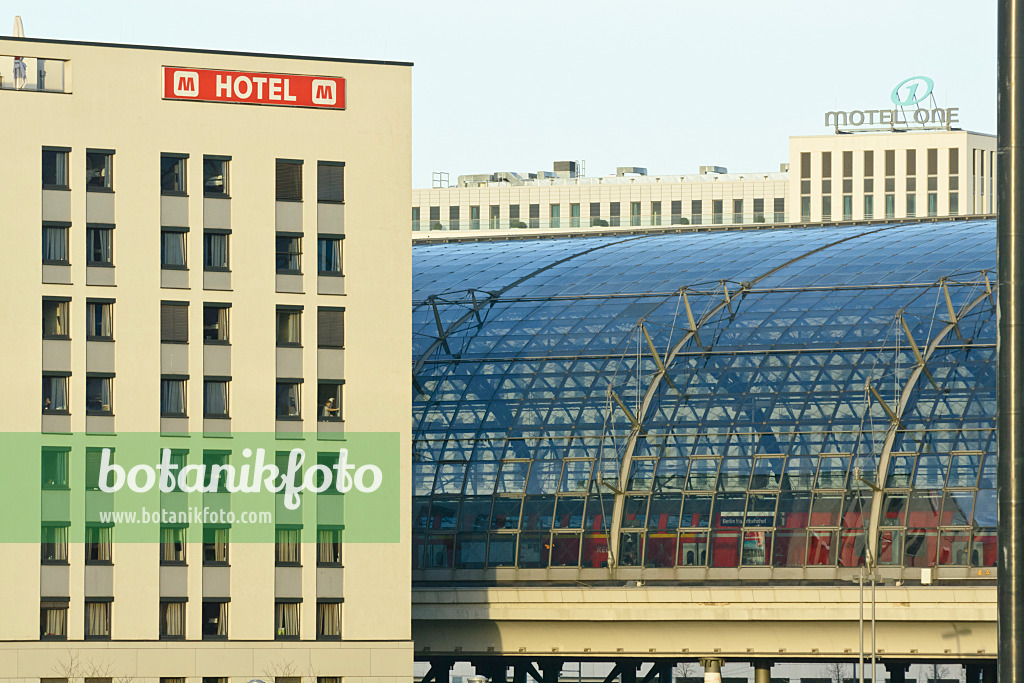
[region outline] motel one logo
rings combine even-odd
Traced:
[[[912,127],[923,130],[948,129],[955,123],[959,123],[959,107],[941,108],[937,106],[934,95],[934,81],[926,76],[914,76],[901,81],[891,92],[890,99],[895,108],[885,109],[869,109],[845,111],[830,111],[825,113],[825,126],[834,126],[837,132],[853,132],[853,130],[841,130],[840,126],[851,126],[855,128],[863,126],[884,126],[891,130],[906,127]]]

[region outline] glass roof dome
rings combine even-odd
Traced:
[[[994,220],[780,229],[420,244],[413,248],[413,566],[416,581],[524,582],[640,579],[669,582],[744,579],[834,582],[857,574],[863,564],[877,565],[885,576],[908,577],[928,566],[951,578],[995,574],[996,245]]]

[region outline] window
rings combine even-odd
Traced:
[[[651,225],[656,226],[661,226],[662,201],[651,201]]]
[[[702,200],[691,200],[691,224],[696,225],[700,225],[702,222]]]
[[[319,202],[344,203],[344,176],[345,166],[344,162],[334,162],[318,161],[318,180],[317,189]]]
[[[92,266],[112,266],[112,246],[113,226],[107,225],[89,224],[86,229],[87,265]]]
[[[323,275],[342,275],[342,236],[337,236],[319,235],[317,242],[317,262],[318,274]]]
[[[560,204],[551,204],[549,207],[549,224],[551,228],[560,228]]]
[[[735,224],[743,224],[743,199],[733,199],[733,213],[732,222]]]
[[[570,203],[570,223],[571,227],[580,227],[581,223],[580,221],[581,215],[581,208],[579,203]]]
[[[278,307],[276,312],[277,320],[277,334],[276,338],[277,346],[301,346],[301,322],[302,308],[294,308]]]
[[[864,219],[872,219],[874,211],[873,210],[873,195],[868,194],[864,196]]]
[[[301,562],[300,550],[301,532],[301,528],[287,527],[282,527],[278,526],[275,531],[275,557],[276,565],[281,566],[299,566]]]
[[[843,220],[847,221],[852,220],[853,208],[853,199],[852,195],[844,195],[842,199],[843,203]]]
[[[589,206],[589,215],[591,219],[591,225],[593,226],[597,224],[595,221],[600,220],[600,215],[601,215],[599,202],[592,202]]]
[[[44,298],[42,302],[42,334],[44,339],[68,339],[70,330],[68,322],[69,299]]]
[[[68,389],[69,374],[64,374],[43,374],[42,379],[42,410],[44,414],[69,414]]]
[[[500,205],[491,205],[489,208],[489,229],[496,229],[500,228]]]
[[[317,531],[317,562],[318,566],[341,566],[342,554],[341,556],[342,544],[342,529],[319,527]]]
[[[112,326],[112,311],[114,303],[112,300],[100,300],[87,300],[86,312],[87,340],[108,341],[113,341]]]
[[[906,213],[908,217],[916,217],[916,195],[912,194],[908,194],[906,198]]]
[[[906,171],[908,176],[913,176],[917,174],[916,168],[917,150],[913,149],[906,149]]]
[[[228,564],[229,554],[229,528],[225,527],[219,527],[205,526],[203,529],[203,564],[209,566],[221,566]]]
[[[67,564],[68,558],[68,526],[47,525],[41,527],[41,563],[58,564]]]
[[[822,221],[831,221],[832,217],[831,213],[831,196],[825,195],[827,196],[822,196]]]
[[[302,201],[302,162],[297,160],[289,160],[277,159],[276,164],[276,200],[281,201]]]
[[[112,415],[112,393],[113,375],[107,374],[89,373],[86,379],[86,415]]]
[[[301,274],[301,234],[285,233],[278,232],[276,238],[276,268],[278,273]]]
[[[449,206],[449,230],[456,230],[460,229],[460,206]]]
[[[185,550],[186,528],[175,526],[165,526],[160,528],[160,564],[167,565],[183,565],[185,562]],[[183,462],[178,464],[183,465]]]
[[[43,223],[42,230],[42,260],[43,264],[60,265],[69,265],[69,224],[53,223]]]
[[[40,640],[67,640],[67,621],[68,599],[52,599],[42,598],[40,602]]]
[[[203,309],[203,335],[204,343],[211,344],[222,343],[229,344],[229,318],[230,304],[214,303],[206,303]]]
[[[287,602],[279,601],[275,603],[275,617],[276,639],[294,639],[299,637],[300,633],[299,625],[301,603],[297,602]]]
[[[86,564],[110,564],[112,560],[111,549],[112,527],[108,526],[99,526],[87,525],[85,529],[85,560]]]
[[[674,225],[683,224],[682,209],[682,200],[671,200],[671,223]]]
[[[64,490],[68,489],[69,460],[70,450],[65,448],[45,448],[41,449],[41,484],[43,489],[53,489]]]
[[[471,229],[476,230],[480,230],[480,208],[477,204],[470,207]]]
[[[161,267],[165,269],[187,269],[186,252],[186,240],[187,228],[162,228],[161,233]]]
[[[86,191],[113,191],[112,179],[113,151],[87,150],[86,155]]]
[[[161,305],[161,343],[188,343],[188,313],[189,307],[187,302],[175,302],[163,301]]]
[[[317,332],[319,348],[344,348],[344,308],[335,308],[319,307],[318,312],[318,327]]]
[[[216,377],[209,377],[204,379],[204,418],[229,418],[229,388],[230,378]]]
[[[723,200],[712,200],[712,220],[713,224],[723,224],[723,215],[724,209],[723,204]]]
[[[885,194],[885,218],[893,218],[895,215],[895,195],[891,194]]]
[[[186,378],[173,376],[163,376],[161,379],[161,417],[187,417],[186,406]]]
[[[187,155],[175,154],[162,154],[161,159],[161,193],[165,195],[172,195],[185,196],[187,192],[186,187],[186,175]]]
[[[202,608],[202,635],[203,639],[226,639],[228,634],[228,612],[229,602],[220,600],[204,600]]]
[[[610,217],[609,226],[620,226],[620,202],[609,202],[609,219]]]
[[[66,148],[44,148],[42,152],[42,185],[44,189],[69,189],[68,163],[70,150]]]
[[[765,222],[764,207],[764,198],[755,198],[753,201],[753,221],[756,223],[761,223]]]
[[[204,235],[203,248],[204,270],[211,271],[229,271],[229,240],[230,230],[205,230]]]
[[[160,613],[159,617],[160,623],[160,630],[159,634],[161,639],[184,639],[185,635],[185,609],[187,603],[182,600],[177,601],[165,600],[161,600],[159,605]]]
[[[774,218],[774,222],[778,223],[785,222],[785,197],[777,197],[773,199]]]
[[[204,156],[203,163],[203,179],[204,197],[225,197],[229,196],[228,175],[230,157]]]
[[[637,226],[641,225],[641,202],[630,202],[630,226]]]
[[[927,194],[927,208],[928,216],[931,217],[937,216],[937,193],[933,192]]]
[[[327,640],[340,640],[341,636],[341,602],[336,602],[318,601],[317,606],[317,638]]]
[[[342,404],[342,382],[334,382],[321,380],[318,384],[318,418],[320,422],[337,421],[343,421]]]
[[[949,211],[950,215],[957,215],[959,212],[959,199],[958,192],[949,192]]]
[[[85,604],[85,639],[109,639],[111,631],[111,611],[112,601],[99,601],[86,599]]]
[[[420,215],[420,207],[412,207],[411,213],[412,223],[412,231],[419,231],[421,222]]]
[[[278,381],[276,385],[276,415],[277,419],[297,419],[301,418],[300,393],[301,382],[293,381]]]

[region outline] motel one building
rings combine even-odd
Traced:
[[[0,212],[6,242],[0,254],[3,300],[3,453],[0,678],[7,681],[300,682],[399,681],[411,677],[409,523],[410,242],[407,231],[410,166],[410,64],[3,37],[0,41],[0,107],[7,128],[0,146]],[[132,489],[103,489],[111,464],[156,463],[166,456],[179,470],[247,465],[252,454],[287,469],[292,449],[304,449],[312,486],[344,448],[353,462],[377,458],[384,484],[365,496],[301,494],[297,510],[271,492],[259,534],[220,518],[161,518],[150,534],[105,512],[132,507]],[[165,489],[146,488],[154,509],[173,499],[185,509],[245,510],[248,497],[204,469],[202,488],[175,480]],[[384,489],[389,496],[372,516],[373,500]],[[141,457],[129,437],[148,448]]]
[[[777,170],[737,173],[716,165],[699,166],[696,173],[649,175],[646,167],[619,166],[614,176],[585,177],[583,165],[574,161],[555,162],[552,171],[503,172],[458,176],[456,183],[412,191],[412,232],[463,230],[581,229],[650,228],[681,226],[704,229],[720,226],[860,222],[993,214],[996,136],[960,129],[959,108],[937,108],[923,93],[932,91],[932,80],[918,76],[897,85],[884,109],[826,112],[824,119],[828,134],[793,136],[789,142],[789,157]]]

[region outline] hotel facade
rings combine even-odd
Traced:
[[[406,228],[410,170],[410,64],[9,38],[0,40],[0,105],[10,126],[2,144],[0,211],[7,241],[0,255],[0,278],[5,293],[3,431],[11,441],[29,435],[43,444],[32,453],[5,447],[5,580],[0,588],[0,680],[166,681],[399,681],[411,677],[409,531],[409,380],[403,360],[410,355],[410,246]],[[130,542],[132,529],[96,518],[103,449],[127,433],[151,436],[179,467],[242,464],[240,434],[282,466],[293,448],[356,452],[357,434],[376,434],[388,444],[394,527],[365,543],[348,496],[321,496],[292,515],[273,498],[265,542],[240,542],[242,529],[222,524],[162,525],[149,542]],[[215,483],[198,492],[161,491],[160,506],[177,494],[188,508],[233,507],[246,497]],[[330,524],[323,523],[331,506],[341,511]]]
[[[548,229],[554,231],[569,229],[692,226],[697,229],[718,225],[762,227],[769,224],[820,223],[977,215],[994,213],[995,136],[950,128],[945,130],[870,132],[790,137],[790,159],[776,171],[756,173],[731,173],[719,166],[701,166],[695,175],[648,175],[646,167],[620,167],[614,176],[584,177],[578,162],[556,162],[554,171],[527,173],[500,172],[459,177],[455,186],[413,190],[412,199],[412,231]]]

